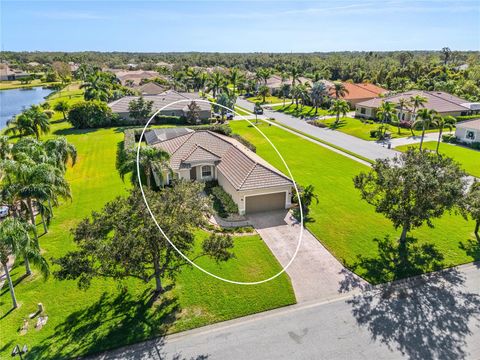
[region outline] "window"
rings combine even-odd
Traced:
[[[207,178],[212,176],[212,171],[211,166],[202,166],[201,171],[202,169],[202,178]]]
[[[475,139],[475,132],[471,130],[467,130],[466,133],[465,138],[468,140],[474,141]]]
[[[366,109],[362,107],[361,109],[360,107],[360,113],[362,114],[366,114]]]

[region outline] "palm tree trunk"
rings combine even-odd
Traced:
[[[53,218],[53,209],[50,198],[48,200],[48,204],[50,213],[50,217]]]
[[[336,118],[335,125],[337,125],[339,121],[340,115],[339,117],[340,113],[341,112],[337,112],[336,114]]]
[[[9,272],[8,266],[6,263],[2,263],[3,267],[4,267],[4,271],[6,275],[7,281],[9,285],[10,292],[14,309],[18,307],[18,306],[15,294],[14,289],[13,283]]]
[[[423,123],[422,128],[422,133],[421,138],[420,145],[419,149],[422,150],[424,137],[425,133],[425,124],[426,123],[422,122]]]
[[[443,128],[440,128],[438,139],[437,143],[436,150],[437,155],[439,155],[439,147],[440,143],[443,130]]]
[[[480,220],[477,220],[476,223],[475,231],[474,232],[476,236],[478,241],[480,241],[479,230],[480,232]]]
[[[150,169],[148,166],[145,170],[145,171],[147,186],[150,190],[151,188],[151,178]]]
[[[33,209],[32,200],[31,198],[27,198],[27,205],[30,215],[30,220],[33,226],[34,236],[35,240],[38,240],[36,224],[35,217]]]
[[[26,275],[28,276],[32,274],[31,268],[29,262],[28,258],[26,257],[25,256],[24,260],[26,271]]]
[[[46,224],[45,218],[43,213],[41,213],[41,217],[42,223],[44,229],[44,233],[48,233],[48,228]]]

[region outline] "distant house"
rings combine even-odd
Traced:
[[[168,89],[167,88],[158,84],[154,82],[148,82],[144,84],[135,89],[141,93],[139,94],[146,95],[157,95],[162,93],[166,91]]]
[[[139,86],[142,80],[146,80],[155,78],[160,77],[159,73],[155,71],[137,70],[128,70],[110,69],[107,71],[113,72],[122,85],[126,85]]]
[[[11,69],[8,65],[2,64],[0,68],[0,80],[3,81],[12,81],[16,80],[30,76],[31,75],[21,70],[15,70]]]
[[[291,207],[291,193],[293,184],[291,180],[260,157],[232,138],[209,131],[196,131],[186,128],[165,128],[148,131],[145,135],[146,144],[162,149],[170,154],[170,168],[174,174],[164,174],[167,183],[177,178],[201,181],[217,180],[219,184],[229,194],[237,205],[240,214],[249,214],[257,212],[285,209]],[[159,178],[155,173],[155,181],[159,184]]]
[[[427,102],[424,104],[424,108],[434,110],[443,116],[449,115],[454,116],[463,116],[478,112],[480,109],[480,103],[471,103],[466,100],[445,92],[437,91],[413,90],[381,98],[376,98],[366,101],[361,102],[356,104],[355,117],[376,119],[376,109],[384,102],[390,102],[398,105],[400,99],[408,100],[412,97],[418,95],[426,98]],[[401,120],[410,121],[414,120],[412,114],[413,109],[411,107],[404,109],[400,114],[400,109],[397,105],[398,115]]]
[[[159,115],[185,117],[189,113],[188,105],[193,101],[201,99],[197,93],[180,93],[173,90],[169,90],[157,95],[147,95],[143,97],[147,101],[153,101],[153,112],[168,105],[168,107],[160,112]],[[127,96],[108,104],[113,113],[117,113],[121,117],[125,119],[129,119],[129,105],[132,100],[137,100],[140,96]],[[203,101],[197,101],[196,103],[200,109],[199,112],[199,119],[207,119],[211,118],[211,105]],[[172,103],[179,101],[173,105]],[[190,102],[185,100],[191,100]]]
[[[343,82],[346,92],[345,96],[341,97],[349,103],[352,108],[357,104],[361,102],[379,97],[381,95],[385,94],[389,91],[374,84],[368,83],[356,83]],[[335,93],[332,88],[333,88],[333,83],[329,90],[331,98],[335,98]]]
[[[480,118],[478,119],[470,120],[461,122],[456,124],[456,128],[455,135],[459,141],[468,143],[479,142],[480,144]]]
[[[173,68],[173,64],[161,61],[159,62],[158,62],[154,65],[160,68],[165,68],[169,70],[171,70]]]
[[[79,64],[72,62],[68,62],[68,66],[69,66],[71,72],[74,72],[78,70],[80,66]]]
[[[293,82],[291,78],[287,79],[284,80],[286,81],[282,81],[282,77],[278,75],[273,75],[267,79],[266,86],[270,88],[271,93],[275,95],[275,94],[279,93],[283,84],[287,84],[291,86]],[[295,81],[297,86],[299,83],[306,84],[312,84],[312,80],[304,77],[301,77]],[[327,83],[331,83],[326,80],[322,80]],[[263,81],[262,83],[261,81],[260,85],[264,85]]]

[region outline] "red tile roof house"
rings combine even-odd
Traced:
[[[389,91],[374,84],[368,83],[359,83],[357,84],[345,82],[343,84],[347,92],[345,96],[341,97],[349,103],[352,108],[355,108],[355,105],[361,102],[379,97],[381,95],[385,94]],[[331,86],[330,89],[330,96],[335,99],[335,93]]]
[[[411,90],[409,91],[381,98],[377,98],[358,103],[356,107],[355,117],[374,119],[376,118],[376,109],[384,102],[391,102],[397,104],[401,98],[409,100],[413,96],[419,95],[426,98],[427,102],[424,104],[424,108],[433,109],[443,116],[449,115],[454,116],[462,116],[471,114],[480,110],[480,103],[470,103],[466,100],[447,93],[446,92],[436,91]],[[414,120],[412,117],[412,113],[413,109],[404,109],[400,115],[400,110],[397,106],[398,114],[401,120],[410,121]]]
[[[226,136],[210,131],[196,131],[186,128],[164,128],[151,130],[144,135],[147,144],[167,151],[170,155],[170,166],[173,173],[173,178],[202,181],[217,180],[219,184],[232,198],[237,205],[240,215],[280,209],[288,209],[291,205],[291,199],[293,182],[291,180],[236,140]],[[172,175],[166,173],[164,177],[168,184],[171,180]],[[155,174],[155,181],[159,184],[159,178]]]

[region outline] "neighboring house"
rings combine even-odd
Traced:
[[[168,105],[180,100],[191,100],[193,101],[201,99],[197,93],[180,93],[173,90],[169,90],[157,95],[147,95],[143,97],[147,101],[153,101],[153,106],[152,110],[153,112]],[[132,100],[136,100],[140,96],[127,96],[107,104],[112,110],[112,112],[119,114],[121,118],[128,119],[129,117],[129,104]],[[183,117],[188,114],[188,105],[191,103],[187,101],[181,101],[168,107],[160,112],[160,115],[169,116],[176,116]],[[211,116],[211,106],[208,102],[198,101],[196,102],[200,109],[199,114],[199,119],[209,119]]]
[[[126,85],[131,83],[134,86],[139,86],[142,80],[146,80],[155,78],[160,77],[159,73],[155,71],[135,70],[124,70],[112,69],[107,71],[109,71],[114,73],[119,81],[120,81],[122,85]]]
[[[139,94],[146,95],[157,95],[162,93],[166,91],[168,89],[167,88],[156,83],[152,82],[148,82],[135,89],[141,93]]]
[[[424,104],[424,108],[434,110],[443,116],[449,115],[454,116],[463,116],[478,112],[480,109],[480,103],[470,103],[466,100],[445,92],[437,91],[412,90],[394,95],[381,98],[377,98],[358,103],[356,107],[355,117],[376,119],[376,109],[384,102],[391,102],[397,104],[401,98],[408,100],[413,96],[419,95],[426,98],[427,102]],[[410,121],[414,120],[412,114],[413,109],[411,107],[403,110],[400,115],[400,110],[397,105],[397,114],[401,120]]]
[[[283,84],[287,84],[291,86],[292,84],[292,79],[287,79],[284,81],[282,81],[282,77],[278,75],[273,75],[267,79],[266,86],[269,87],[272,94],[277,94],[280,90]],[[304,77],[300,77],[296,82],[296,86],[300,83],[304,84],[308,84],[312,85],[312,80]],[[321,80],[326,83],[326,85],[331,82],[325,80]],[[260,81],[259,85],[264,85],[264,81]]]
[[[164,68],[171,70],[173,68],[173,64],[161,61],[155,64],[157,67]]]
[[[456,124],[456,128],[455,135],[458,140],[462,142],[472,143],[475,142],[480,142],[480,118],[478,119],[470,120],[461,122]]]
[[[258,212],[281,209],[288,209],[291,205],[291,199],[293,182],[257,155],[234,139],[211,131],[196,131],[186,128],[166,128],[151,130],[144,135],[147,144],[164,150],[170,154],[170,165],[173,175],[164,173],[167,184],[174,178],[203,181],[216,180],[233,199],[238,206],[240,214],[248,214]],[[160,184],[159,177],[155,175],[156,183]]]
[[[14,70],[3,64],[1,68],[0,69],[0,80],[3,81],[12,81],[16,80],[30,76],[31,75],[21,70]]]
[[[389,91],[374,84],[368,83],[356,83],[343,82],[346,92],[345,96],[341,97],[341,98],[349,103],[352,108],[355,108],[355,105],[361,102],[376,98],[387,93]],[[335,98],[335,93],[331,86],[330,89],[330,97]]]
[[[68,66],[69,66],[71,72],[74,72],[78,70],[80,66],[81,65],[73,62],[68,62]]]

